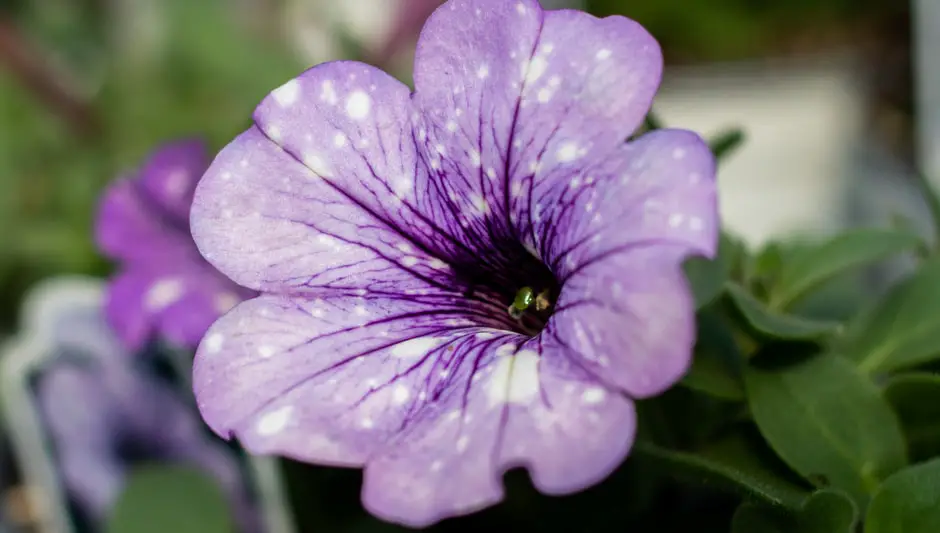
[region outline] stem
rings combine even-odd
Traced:
[[[915,175],[915,181],[920,189],[929,210],[933,224],[934,232],[934,249],[936,249],[940,243],[940,200],[925,174],[918,171]]]
[[[16,78],[40,100],[53,109],[68,126],[81,138],[98,135],[101,131],[100,124],[92,106],[75,94],[58,73],[49,67],[48,61],[16,27],[10,19],[0,18],[0,64],[4,65]]]

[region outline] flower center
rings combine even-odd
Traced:
[[[516,321],[520,330],[525,333],[535,335],[544,327],[553,309],[554,297],[552,289],[547,287],[536,290],[529,286],[525,286],[518,290],[507,311],[511,318]]]
[[[485,318],[479,317],[487,327],[501,328],[528,336],[536,336],[544,329],[556,307],[561,288],[550,268],[532,253],[516,242],[503,242],[479,255],[450,262],[456,276],[454,280],[460,287],[463,297],[481,302],[487,307],[496,306],[495,313],[488,312]]]

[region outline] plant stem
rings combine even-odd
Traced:
[[[50,107],[81,138],[96,137],[101,131],[100,124],[92,106],[74,93],[59,73],[51,68],[46,58],[30,41],[26,35],[22,34],[12,21],[7,18],[0,18],[0,64],[4,65],[16,78],[40,100]]]
[[[920,189],[929,210],[934,230],[934,239],[933,248],[936,249],[940,243],[940,199],[924,173],[918,171],[915,175],[915,181]]]

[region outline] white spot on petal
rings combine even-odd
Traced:
[[[316,175],[320,177],[330,177],[330,171],[323,159],[317,154],[310,152],[303,154],[303,159],[304,165]]]
[[[165,190],[169,195],[177,198],[183,195],[186,189],[186,185],[188,181],[188,172],[182,169],[178,169],[169,174],[165,186]]]
[[[608,49],[599,49],[595,56],[597,60],[604,60],[610,57],[612,52]]]
[[[606,395],[606,391],[601,387],[590,387],[583,392],[581,397],[583,402],[587,404],[596,404],[601,402],[605,399]]]
[[[271,436],[276,434],[283,430],[287,425],[293,413],[293,406],[288,405],[267,413],[258,420],[256,427],[257,432],[263,436]]]
[[[402,404],[406,402],[410,396],[410,391],[408,387],[404,385],[398,384],[393,390],[392,395],[392,399],[395,404]]]
[[[564,162],[570,162],[576,159],[578,155],[578,149],[577,145],[571,142],[567,142],[561,146],[557,153],[557,157],[559,161]]]
[[[258,348],[258,353],[261,357],[266,359],[271,357],[275,354],[275,350],[272,346],[263,345]]]
[[[300,91],[300,82],[296,79],[292,79],[279,87],[272,92],[272,95],[277,103],[282,107],[288,107],[297,101]]]
[[[484,79],[488,77],[489,76],[489,72],[488,65],[484,64],[481,64],[477,71],[477,77],[480,79]]]
[[[419,262],[418,258],[417,258],[413,256],[407,256],[402,259],[402,264],[407,267],[410,267],[415,265]]]
[[[421,357],[440,344],[441,340],[433,337],[419,337],[402,342],[396,345],[390,350],[390,354],[395,357],[402,358],[410,358]]]
[[[346,102],[346,111],[350,118],[357,120],[365,118],[369,114],[371,107],[371,101],[369,96],[363,91],[354,91],[348,98]]]
[[[207,336],[204,341],[204,346],[205,350],[209,353],[218,353],[221,349],[223,345],[224,340],[224,336],[220,333],[214,333]]]
[[[183,296],[183,285],[180,280],[173,278],[164,278],[154,283],[145,295],[144,304],[147,309],[151,311],[159,311],[178,301]]]
[[[546,60],[539,56],[535,56],[528,64],[525,75],[525,81],[527,84],[531,84],[538,80],[543,75],[547,68],[548,64]]]
[[[458,453],[461,453],[467,449],[469,442],[469,438],[465,435],[459,438],[456,443],[456,449]]]
[[[471,149],[470,154],[471,163],[474,168],[480,168],[482,163],[481,160],[481,156],[480,152],[475,149]]]
[[[499,404],[504,402],[521,404],[526,403],[538,394],[540,389],[538,369],[539,357],[537,352],[530,350],[522,350],[512,356],[499,358],[496,362],[487,390],[491,405]]]
[[[342,147],[347,143],[347,139],[344,133],[338,131],[334,136],[334,144],[337,148]]]
[[[517,347],[513,344],[505,344],[500,346],[494,351],[494,355],[498,357],[503,357],[511,355],[514,353]]]
[[[472,194],[470,199],[472,204],[476,210],[480,213],[484,214],[489,211],[489,205],[485,198],[477,194]]]
[[[331,80],[326,80],[322,82],[321,89],[321,100],[325,101],[333,106],[337,103],[338,99],[337,95],[333,87]]]

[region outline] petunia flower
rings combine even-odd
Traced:
[[[201,257],[192,240],[189,228],[189,212],[196,183],[208,165],[209,157],[202,142],[193,138],[170,142],[154,152],[134,177],[120,179],[112,183],[104,193],[96,221],[96,242],[106,255],[120,263],[121,271],[112,281],[108,292],[107,315],[110,322],[128,348],[136,350],[156,336],[183,347],[195,347],[211,323],[244,298],[251,297],[254,293],[236,285],[219,273]]]
[[[536,488],[548,494],[567,494],[597,483],[620,464],[631,448],[635,431],[634,399],[655,396],[677,382],[687,369],[694,340],[694,303],[680,264],[691,255],[714,256],[718,229],[714,158],[701,137],[685,130],[657,130],[625,143],[645,117],[660,81],[663,60],[657,42],[638,24],[621,16],[599,19],[579,11],[544,11],[535,0],[451,0],[433,13],[422,30],[414,62],[415,92],[381,71],[359,62],[335,62],[318,65],[273,91],[254,112],[254,124],[222,150],[198,184],[191,216],[193,234],[202,254],[223,273],[263,294],[239,305],[212,326],[198,348],[193,380],[202,417],[223,437],[235,436],[253,453],[278,454],[313,463],[364,468],[363,502],[369,511],[387,520],[418,527],[489,506],[504,497],[500,474],[516,465],[527,468]]]
[[[188,464],[205,471],[218,481],[228,497],[240,533],[254,533],[262,531],[259,510],[246,486],[233,453],[210,436],[192,408],[175,389],[139,368],[140,358],[129,358],[97,309],[74,305],[55,310],[56,316],[48,316],[55,331],[54,347],[60,356],[48,363],[36,382],[36,399],[55,453],[64,485],[85,517],[96,529],[103,526],[123,488],[128,469],[140,462],[161,461]]]

